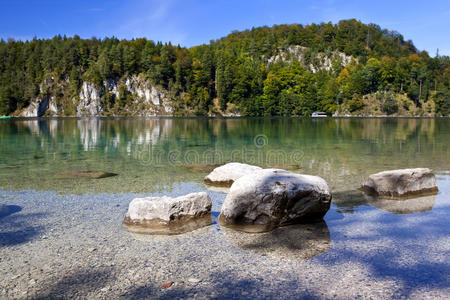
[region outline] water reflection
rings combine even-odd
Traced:
[[[338,211],[346,213],[351,213],[355,211],[357,207],[363,205],[376,207],[376,208],[395,214],[409,214],[426,212],[432,210],[436,202],[437,195],[431,195],[427,196],[402,199],[388,199],[381,197],[370,196],[358,190],[353,190],[349,191],[334,193],[332,202],[337,205]]]
[[[171,220],[168,222],[158,219],[149,221],[145,221],[140,223],[135,223],[126,217],[123,224],[130,232],[141,234],[156,235],[176,235],[185,233],[193,231],[198,229],[204,227],[208,226],[212,224],[212,218],[210,213],[206,215],[199,217],[183,216],[178,220]]]
[[[150,242],[169,241],[189,239],[201,235],[209,234],[214,229],[210,226],[211,222],[210,220],[203,225],[194,228],[190,231],[184,232],[180,234],[149,234],[144,231],[144,232],[130,230],[129,226],[125,226],[126,230],[128,230],[131,236],[135,239],[142,242]]]
[[[188,166],[217,165],[232,161],[289,169],[297,172],[318,175],[326,179],[335,192],[358,187],[369,174],[388,169],[412,167],[428,167],[441,172],[450,164],[450,145],[447,140],[450,133],[450,119],[380,119],[328,119],[317,122],[307,118],[249,118],[227,119],[189,118],[68,118],[64,119],[2,120],[0,124],[0,177],[0,186],[23,189],[25,180],[28,187],[38,189],[67,189],[72,191],[73,187],[46,180],[56,172],[80,169],[118,173],[121,177],[111,180],[111,184],[89,186],[83,183],[77,186],[80,191],[113,192],[148,192],[152,186],[167,186],[179,182],[200,182],[208,170],[197,167],[198,172],[191,172]],[[264,136],[264,144],[255,144],[255,136]]]
[[[246,251],[261,255],[269,256],[275,258],[295,260],[309,259],[326,252],[330,249],[331,245],[330,233],[327,225],[325,221],[312,224],[300,224],[281,227],[269,232],[263,233],[249,233],[233,230],[228,228],[222,227],[222,231],[227,241],[231,244]]]

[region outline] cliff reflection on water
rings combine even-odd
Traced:
[[[450,163],[449,119],[354,119],[264,118],[213,119],[203,118],[94,118],[86,119],[69,118],[65,119],[0,120],[0,186],[15,189],[49,189],[73,192],[151,192],[160,187],[169,188],[176,182],[201,182],[207,171],[194,166],[219,164],[231,161],[237,161],[264,166],[274,166],[324,177],[336,192],[351,190],[359,186],[368,175],[381,170],[415,166],[443,170]],[[54,174],[73,169],[97,170],[118,173],[118,177],[96,180],[81,179],[75,183],[55,178]],[[262,144],[257,143],[255,137],[262,137]]]

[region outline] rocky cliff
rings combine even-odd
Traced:
[[[291,46],[284,50],[280,49],[277,54],[273,56],[268,59],[268,64],[272,64],[279,61],[290,62],[294,60],[298,60],[304,67],[314,73],[318,72],[320,70],[324,70],[329,71],[333,69],[337,65],[335,64],[345,67],[353,60],[356,60],[351,56],[349,56],[342,52],[334,51],[327,53],[320,52],[316,52],[309,48],[297,45]]]
[[[70,83],[68,80],[63,82],[54,82],[52,78],[47,80],[40,86],[40,95],[30,102],[29,106],[22,110],[19,115],[25,117],[57,116],[64,115],[89,116],[125,115],[140,116],[171,115],[173,111],[168,91],[161,87],[154,85],[142,75],[134,75],[117,80],[110,79],[103,81],[101,85],[97,85],[87,81],[82,81],[78,95],[69,99],[58,99],[54,94],[58,90],[68,89]],[[73,111],[68,113],[63,107],[63,101],[70,103],[64,105],[73,107]]]

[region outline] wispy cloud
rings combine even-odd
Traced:
[[[125,17],[125,19],[112,34],[119,37],[146,37],[155,40],[160,40],[166,42],[170,41],[174,44],[184,44],[188,36],[184,32],[182,27],[178,25],[178,20],[171,17],[171,12],[174,10],[174,0],[155,0],[153,1],[138,1],[134,7],[132,7],[133,14]]]
[[[151,14],[149,19],[155,21],[164,19],[168,17],[170,8],[171,8],[173,4],[173,0],[157,0],[159,1],[155,1],[157,6],[157,7],[153,13]]]

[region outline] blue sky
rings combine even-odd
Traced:
[[[438,47],[440,55],[450,55],[450,0],[433,1],[413,0],[408,1],[382,0],[377,1],[333,0],[316,1],[312,0],[259,0],[215,0],[132,0],[128,1],[110,0],[89,1],[83,0],[72,1],[58,0],[0,0],[0,37],[4,39],[11,37],[18,39],[45,38],[58,34],[71,36],[77,34],[84,38],[112,36],[123,38],[144,37],[154,40],[189,46],[205,43],[224,36],[234,30],[241,30],[266,25],[293,23],[306,24],[332,21],[334,23],[342,19],[356,18],[366,23],[377,23],[383,28],[399,31],[406,39],[411,39],[419,50],[427,50],[433,57]]]

